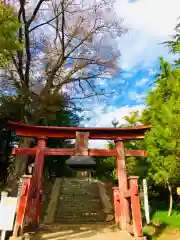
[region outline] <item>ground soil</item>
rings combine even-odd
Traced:
[[[88,224],[86,225],[56,225],[49,227],[45,226],[40,229],[36,234],[33,234],[32,240],[38,240],[42,239],[49,240],[70,240],[68,239],[75,240],[108,240],[115,239],[113,240],[119,239],[126,240],[130,240],[134,239],[125,232],[122,232],[118,229],[117,229],[115,225],[99,224]]]

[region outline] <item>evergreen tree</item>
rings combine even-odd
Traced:
[[[180,52],[180,22],[178,22],[175,28],[176,34],[175,33],[171,40],[165,42],[166,45],[170,48],[171,52],[178,55],[178,60],[177,58],[175,62],[177,66],[178,65],[180,64],[180,54],[179,56]]]
[[[151,91],[147,99],[147,108],[142,115],[142,122],[150,122],[154,127],[146,135],[145,139],[148,157],[148,160],[150,164],[149,175],[157,184],[162,184],[168,187],[170,194],[170,202],[168,215],[171,215],[172,211],[173,201],[173,191],[172,193],[173,186],[177,186],[180,180],[180,163],[177,159],[180,155],[180,141],[179,143],[180,135],[180,117],[179,119],[180,111],[180,68],[171,68],[169,63],[165,62],[162,58],[160,59],[161,71],[159,77],[156,81],[157,86],[155,91]]]
[[[0,3],[0,67],[4,67],[12,58],[15,52],[21,50],[21,45],[18,41],[17,35],[17,31],[20,26],[17,15],[15,12],[15,10],[11,7],[2,3]]]

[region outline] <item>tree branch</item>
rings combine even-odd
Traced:
[[[23,67],[23,55],[22,51],[18,51],[17,54],[18,62],[18,66],[16,65],[14,66],[18,69],[17,70],[19,73],[20,79],[22,84],[24,82]],[[22,25],[19,29],[19,33],[18,35],[19,39],[19,43],[22,44],[23,42],[23,34]],[[18,20],[20,24],[21,22],[21,16],[23,11],[23,7],[21,4],[20,7],[18,14]],[[13,61],[14,63],[14,60]]]
[[[52,22],[63,13],[59,13],[59,14],[52,18],[53,19],[47,20],[47,21],[35,26],[35,27],[32,28],[28,31],[30,32],[34,31],[36,29],[45,25],[47,25]]]
[[[105,96],[107,94],[100,92],[98,93],[86,95],[83,96],[85,97],[74,97],[70,99],[72,100],[81,100],[93,97],[101,96]]]
[[[14,84],[18,89],[19,91],[21,88],[21,87],[19,83],[14,76],[12,71],[10,71],[11,79],[13,80]]]
[[[45,2],[45,0],[39,0],[39,1],[35,8],[31,17],[27,22],[27,28],[29,28],[29,27],[36,17],[37,14],[43,2]]]
[[[65,23],[65,19],[64,4],[64,0],[62,0],[60,4],[61,4],[62,13],[62,17],[61,30],[62,38],[61,36],[61,40],[62,54],[63,59],[65,55],[65,48],[64,35]]]
[[[75,24],[76,27],[74,29],[71,34],[71,38],[69,35],[69,40],[67,40],[67,42],[65,46],[65,50],[67,48],[70,43],[73,39],[76,34],[77,34],[78,30],[83,22],[84,20],[83,16],[82,18],[81,16],[81,20],[79,24]]]
[[[24,84],[23,84],[26,89],[28,88],[29,82],[30,63],[31,61],[30,44],[29,32],[28,27],[29,27],[26,19],[25,6],[25,1],[23,0],[20,1],[22,12],[22,16],[24,24],[24,28],[25,42],[26,58],[27,58],[26,61],[25,73],[24,78]]]

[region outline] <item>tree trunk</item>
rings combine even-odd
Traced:
[[[172,187],[169,183],[170,182],[167,182],[168,188],[170,194],[169,205],[168,216],[171,216],[172,215],[173,201]]]
[[[25,174],[28,162],[28,155],[22,155],[18,156],[15,156],[13,166],[10,170],[8,179],[6,189],[9,193],[10,196],[16,196],[17,194],[19,179],[20,181],[21,176]],[[24,148],[28,148],[32,142],[32,139],[30,138],[24,138],[20,140],[20,142],[19,147]]]

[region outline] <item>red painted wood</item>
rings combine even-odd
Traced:
[[[146,157],[146,152],[143,150],[131,150],[125,149],[125,156],[128,157],[134,156],[137,157]]]
[[[117,187],[113,187],[113,195],[114,203],[114,207],[115,221],[118,227],[120,224],[120,214],[121,216],[120,211],[120,197],[119,188]]]
[[[17,155],[35,155],[36,153],[36,148],[14,148],[13,150],[13,154],[14,153]]]
[[[131,190],[129,189],[124,192],[124,197],[127,198],[131,197]]]
[[[45,155],[65,155],[69,156],[74,155],[75,151],[75,149],[74,148],[70,149],[72,148],[62,148],[56,149],[50,148],[46,148],[44,152]],[[88,151],[88,155],[91,156],[116,156],[116,150],[114,149],[111,150],[107,149],[89,149]]]
[[[40,210],[42,195],[42,190],[43,192],[42,186],[43,178],[42,180],[44,161],[44,151],[46,144],[46,140],[43,136],[43,138],[38,139],[38,141],[36,149],[36,155],[35,159],[34,168],[31,185],[29,192],[29,195],[26,210],[25,216],[26,218],[26,225],[38,223],[39,222],[40,214]]]
[[[73,148],[45,148],[44,151],[44,155],[59,155],[70,156],[75,154],[75,149]],[[116,149],[108,150],[110,149],[89,149],[88,151],[88,155],[91,156],[116,156]],[[15,154],[20,155],[35,155],[36,153],[36,148],[15,148],[14,151]]]
[[[17,211],[16,218],[13,231],[13,237],[18,237],[19,227],[22,232],[23,228],[25,219],[25,214],[27,207],[28,199],[29,195],[29,191],[31,183],[31,179],[32,180],[30,176],[25,176],[27,177],[22,177],[23,181],[22,185],[20,198],[17,207]]]
[[[103,156],[101,157],[105,156],[103,157],[108,156],[106,157],[110,156],[108,157],[112,156],[116,157],[117,153],[116,154],[116,149],[89,149],[89,156]]]
[[[118,180],[120,195],[120,199],[121,217],[121,229],[127,231],[127,226],[129,225],[130,221],[130,216],[129,203],[127,199],[126,199],[124,195],[127,190],[128,190],[127,181],[127,176],[125,160],[124,145],[122,141],[118,141],[116,142],[117,158],[117,168]]]
[[[144,126],[140,126],[135,128],[91,128],[69,127],[58,127],[40,126],[28,125],[9,121],[9,126],[11,130],[16,132],[18,136],[32,136],[30,137],[37,136],[37,137],[44,136],[53,138],[68,139],[75,139],[76,137],[76,132],[88,132],[89,134],[89,139],[97,139],[114,140],[118,138],[126,140],[141,139],[145,138],[144,137],[144,133],[151,128],[151,125]]]
[[[130,177],[129,180],[131,192],[132,193],[131,197],[132,213],[134,229],[134,233],[135,237],[143,237],[142,222],[141,212],[140,207],[140,203],[138,191],[138,177]]]
[[[75,149],[73,148],[45,148],[44,151],[44,155],[65,155],[69,156],[74,155],[75,151]],[[117,156],[116,149],[89,149],[88,151],[88,155],[91,156],[114,156],[115,158],[116,154]],[[36,148],[14,148],[14,153],[18,155],[35,155],[36,153]],[[125,156],[131,156],[142,157],[146,156],[146,152],[142,150],[129,150],[125,149]]]
[[[88,141],[89,133],[87,132],[76,132],[76,142],[75,151],[75,155],[87,156],[88,154]]]
[[[75,149],[73,148],[45,148],[44,153],[44,155],[51,155],[56,156],[60,155],[65,156],[70,156],[74,155],[75,151]]]

